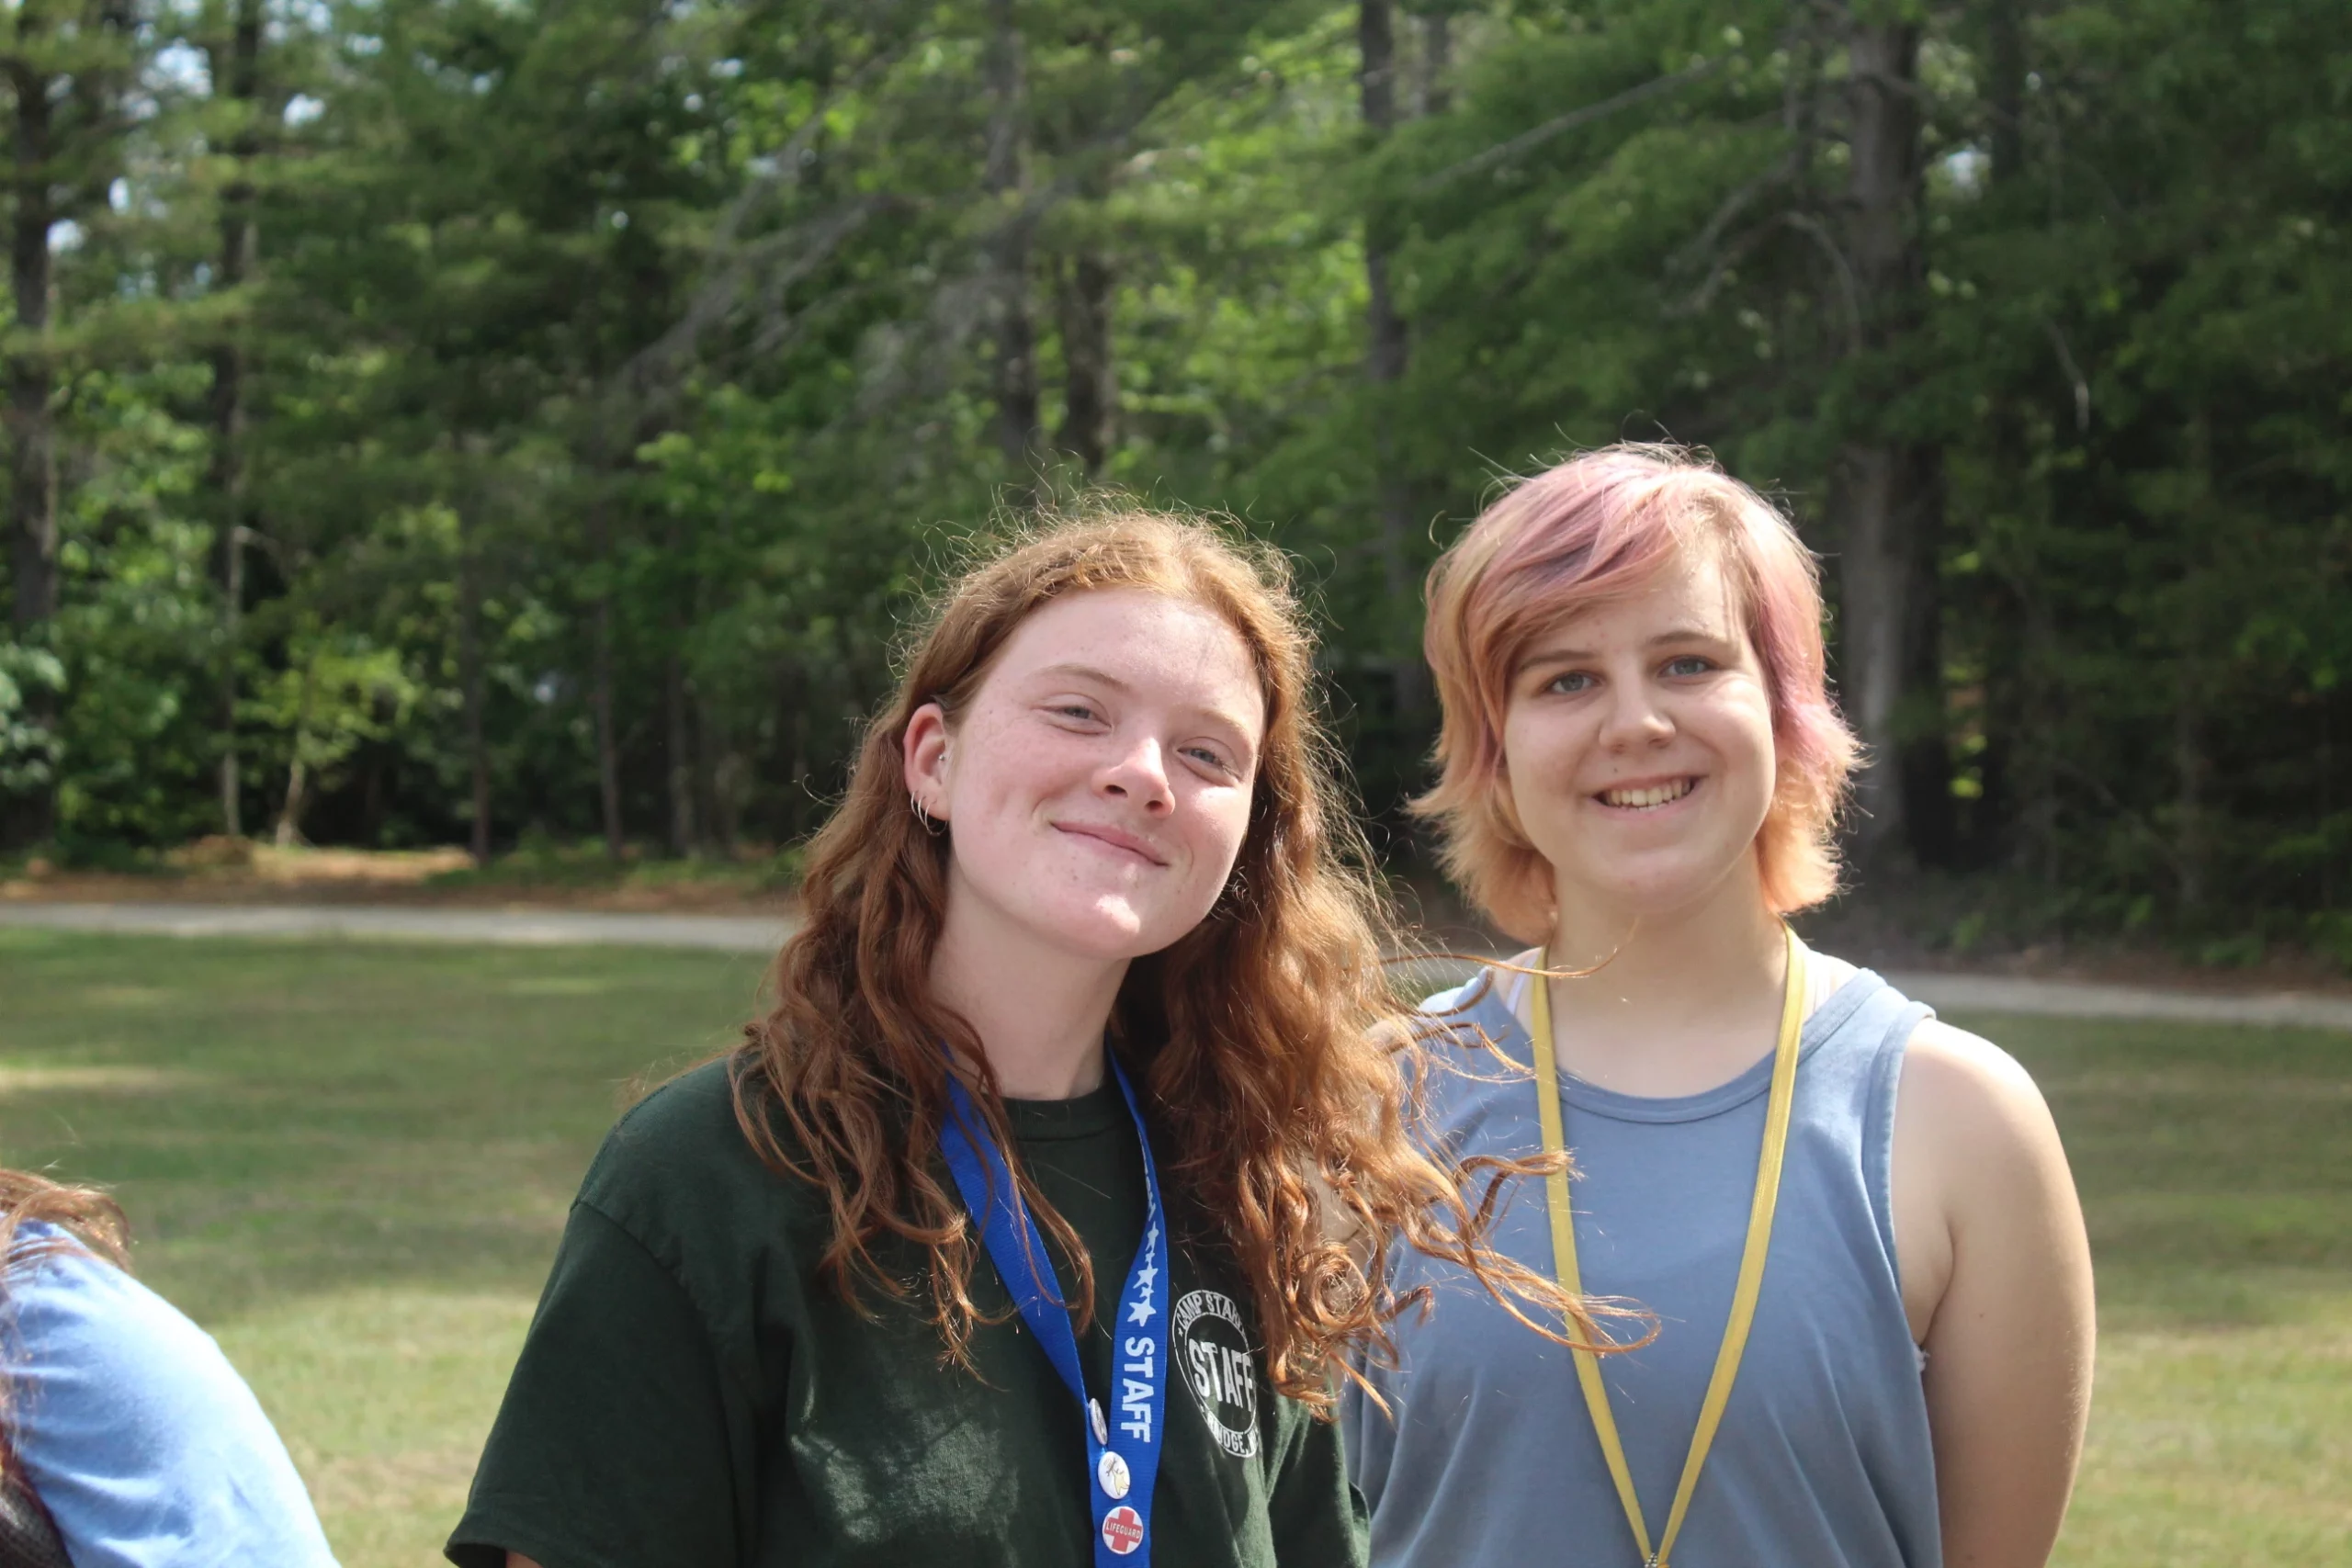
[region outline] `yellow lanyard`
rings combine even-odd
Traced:
[[[1728,1322],[1662,1538],[1653,1551],[1596,1355],[1589,1348],[1573,1351],[1581,1388],[1616,1491],[1647,1568],[1666,1568],[1739,1368],[1755,1314],[1770,1237],[1790,1123],[1805,997],[1804,948],[1792,930],[1787,932],[1787,976],[1764,1131],[1747,1232]],[[1544,1150],[1556,1155],[1565,1145],[1548,981],[1537,979],[1531,1002],[1531,1030],[1539,1084],[1539,1111]],[[1558,1282],[1570,1292],[1582,1293],[1567,1175],[1557,1171],[1547,1179],[1548,1207]]]

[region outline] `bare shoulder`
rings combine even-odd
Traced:
[[[1897,1116],[1943,1155],[1961,1161],[2037,1159],[2057,1151],[2057,1132],[2047,1102],[2030,1075],[2013,1056],[1990,1041],[1931,1017],[1922,1021],[1907,1043],[1900,1082]]]
[[[1936,1098],[1951,1100],[1957,1104],[1996,1111],[2015,1099],[2041,1106],[2043,1099],[2030,1074],[2012,1055],[1989,1040],[1930,1016],[1920,1022],[1906,1044],[1904,1069],[1906,1088],[1915,1080]]]

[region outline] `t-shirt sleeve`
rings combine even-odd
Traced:
[[[1377,1505],[1394,1447],[1394,1413],[1371,1398],[1362,1384],[1350,1378],[1341,1394],[1340,1424],[1349,1476],[1368,1508]]]
[[[463,1568],[498,1568],[510,1549],[551,1568],[638,1568],[656,1562],[681,1568],[734,1568],[739,1560],[729,1404],[708,1330],[678,1279],[618,1224],[585,1202],[574,1204],[552,1271],[477,1472],[467,1510],[446,1551]]]
[[[6,1343],[9,1434],[30,1483],[57,1525],[77,1568],[333,1568],[334,1559],[300,1479],[278,1437],[250,1390],[210,1337],[159,1296],[114,1267],[78,1252],[56,1252],[13,1263],[8,1269]]]
[[[1363,1568],[1368,1561],[1368,1517],[1363,1503],[1348,1478],[1340,1427],[1335,1423],[1312,1419],[1298,1410],[1270,1498],[1270,1517],[1278,1568]]]

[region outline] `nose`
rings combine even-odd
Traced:
[[[1097,789],[1106,796],[1139,804],[1149,817],[1164,817],[1171,813],[1175,803],[1164,751],[1157,739],[1145,736],[1121,750],[1117,756],[1104,765],[1097,776]]]
[[[1605,748],[1620,751],[1662,744],[1673,738],[1675,728],[1650,682],[1637,675],[1612,681],[1600,739]]]

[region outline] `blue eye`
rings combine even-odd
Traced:
[[[1668,660],[1663,671],[1669,676],[1681,675],[1694,675],[1707,672],[1714,667],[1711,660],[1697,655],[1683,655]]]
[[[1570,671],[1555,677],[1547,683],[1545,690],[1565,694],[1571,694],[1588,689],[1594,682],[1594,677],[1585,671]]]

